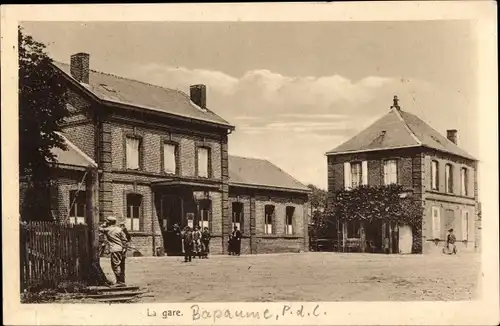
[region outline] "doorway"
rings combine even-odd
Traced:
[[[162,233],[164,250],[167,255],[172,256],[182,255],[182,241],[181,230],[184,226],[183,219],[183,213],[184,207],[183,198],[171,195],[162,195],[160,201],[160,208],[159,217]]]

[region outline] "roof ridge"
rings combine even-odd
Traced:
[[[422,145],[422,142],[415,134],[411,129],[399,112],[399,109],[395,108],[392,108],[393,111],[403,124],[405,128],[416,142],[417,142],[418,145]]]

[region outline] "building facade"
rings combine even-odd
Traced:
[[[72,55],[70,65],[54,62],[54,68],[61,73],[67,83],[67,105],[71,114],[62,127],[64,137],[71,146],[76,148],[97,166],[99,177],[98,210],[101,221],[108,215],[115,215],[124,223],[132,236],[132,245],[137,255],[154,255],[160,252],[169,251],[168,238],[173,225],[209,227],[212,237],[212,253],[223,253],[227,251],[228,237],[232,229],[233,203],[251,198],[257,203],[256,196],[259,191],[267,191],[267,184],[254,184],[255,189],[249,191],[247,187],[231,185],[229,169],[228,136],[236,128],[208,108],[206,104],[206,87],[202,85],[191,85],[189,95],[178,91],[91,70],[89,65],[90,57],[85,52]],[[76,178],[65,180],[60,179],[53,197],[58,199],[57,209],[53,211],[59,220],[72,223],[84,222],[87,213],[85,206],[86,190]],[[259,245],[258,237],[261,231],[260,208],[258,204],[253,209],[255,214],[241,215],[247,229],[241,228],[245,235],[242,249],[246,252],[253,253],[274,251],[272,246]],[[288,175],[295,182],[294,189],[280,188],[280,182],[270,201],[280,198],[299,203],[295,215],[299,227],[305,223],[302,219],[308,215],[299,214],[307,204],[307,189]],[[272,235],[276,250],[296,250],[293,245],[283,244],[284,234],[277,229]],[[60,166],[67,164],[68,153],[59,156]],[[303,243],[304,234],[297,232],[289,236],[299,237]],[[73,167],[83,169],[86,163],[80,162]],[[248,204],[243,209],[251,209],[252,205]]]
[[[366,228],[366,238],[374,243],[378,251],[382,250],[384,239],[389,237],[391,253],[421,253],[442,252],[448,229],[453,228],[458,241],[457,246],[459,250],[468,251],[480,250],[480,217],[478,210],[477,160],[457,146],[458,131],[448,129],[446,138],[413,114],[404,111],[400,108],[395,97],[395,102],[388,113],[353,138],[327,153],[329,205],[333,204],[334,194],[338,191],[363,185],[387,185],[393,183],[402,185],[406,195],[421,202],[423,207],[422,226],[413,228],[402,225],[391,226],[383,224],[371,228]],[[342,224],[342,235],[344,239],[359,238],[360,220]]]

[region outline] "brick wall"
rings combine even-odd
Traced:
[[[243,254],[251,254],[289,252],[305,251],[308,247],[307,230],[305,229],[307,224],[307,213],[308,205],[306,195],[280,192],[268,192],[261,190],[252,190],[241,188],[231,187],[229,201],[231,210],[233,202],[239,202],[243,204],[244,217],[243,218],[243,236],[241,249]],[[265,216],[265,205],[274,205],[275,209],[275,217],[273,223],[274,234],[267,235],[264,230]],[[295,207],[294,218],[294,235],[288,235],[285,233],[286,211],[287,206]],[[229,221],[231,221],[231,212],[229,215]]]
[[[196,147],[201,146],[210,147],[211,169],[211,178],[221,180],[221,140],[211,139],[186,134],[165,132],[160,132],[155,129],[135,128],[121,124],[113,123],[111,131],[113,152],[112,163],[112,168],[116,170],[126,170],[125,145],[125,140],[126,136],[136,136],[141,139],[142,153],[141,171],[151,173],[163,173],[162,160],[161,156],[163,143],[167,141],[177,144],[179,153],[179,172],[182,177],[195,177],[196,165]]]

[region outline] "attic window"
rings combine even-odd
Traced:
[[[110,92],[116,93],[116,91],[112,88],[109,86],[105,84],[98,84],[106,90]]]

